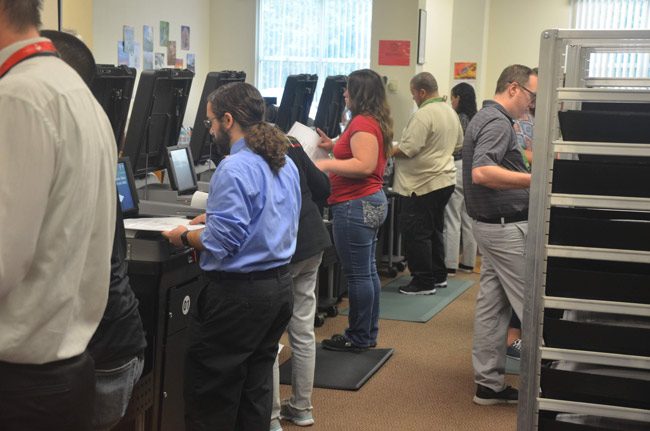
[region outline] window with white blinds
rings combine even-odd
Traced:
[[[573,0],[574,29],[616,29],[621,30],[644,29],[650,29],[650,0]],[[589,77],[597,77],[644,78],[650,77],[650,53],[595,53],[590,56]]]
[[[287,76],[295,74],[318,74],[318,82],[310,116],[314,118],[325,77],[332,75],[346,75],[355,70],[369,67],[370,57],[372,0],[258,0],[258,33],[257,86],[264,96],[277,96],[279,104]]]

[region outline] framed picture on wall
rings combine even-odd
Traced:
[[[417,64],[421,65],[425,63],[426,37],[426,28],[427,14],[426,10],[419,9],[419,16],[418,39]]]

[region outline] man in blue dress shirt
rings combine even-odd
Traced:
[[[280,337],[289,322],[292,311],[292,282],[287,266],[295,250],[301,199],[299,176],[296,166],[286,155],[288,148],[287,140],[279,130],[264,122],[264,102],[258,90],[247,83],[231,83],[221,87],[208,96],[206,125],[217,143],[230,145],[230,155],[220,163],[212,178],[203,229],[191,232],[181,226],[164,234],[176,246],[189,246],[201,251],[200,265],[210,281],[200,294],[192,321],[190,345],[186,361],[185,386],[186,425],[188,430],[230,430],[269,431],[272,401],[272,369]]]

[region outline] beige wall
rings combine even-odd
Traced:
[[[63,31],[70,31],[79,36],[92,50],[93,46],[93,0],[61,0],[61,12],[62,16],[61,25]]]
[[[49,29],[58,30],[58,0],[43,0],[43,6],[41,16],[42,25],[42,29]]]
[[[487,74],[483,94],[483,98],[491,98],[494,94],[494,89],[499,75],[506,66],[517,63],[526,65],[530,67],[537,67],[539,59],[540,36],[543,30],[551,28],[569,28],[571,24],[571,7],[570,0],[521,0],[517,1],[505,0],[490,0],[489,23],[487,30],[488,47],[487,56]]]
[[[490,0],[455,0],[452,21],[450,32],[452,39],[450,61],[445,66],[449,68],[445,71],[449,80],[449,86],[440,88],[448,95],[452,87],[462,81],[453,79],[453,67],[455,62],[477,62],[477,80],[464,80],[475,87],[477,95],[481,96],[487,73],[486,65],[487,59],[487,38],[483,37],[488,21]]]
[[[98,63],[117,64],[117,41],[123,39],[123,25],[129,25],[134,27],[136,41],[142,46],[143,25],[153,25],[154,52],[166,52],[166,47],[159,46],[159,24],[161,20],[169,22],[169,39],[177,42],[177,57],[186,60],[186,53],[194,53],[196,57],[196,74],[193,81],[183,123],[186,126],[193,126],[203,85],[210,66],[211,25],[209,20],[210,0],[185,0],[181,3],[175,0],[94,0],[93,14],[94,20],[94,43],[93,52]],[[191,29],[190,51],[181,50],[180,25],[189,25]]]
[[[211,0],[210,4],[209,17],[210,17],[209,44],[210,60],[209,65],[211,71],[229,70],[244,71],[246,75],[246,82],[255,83],[256,57],[256,35],[257,19],[256,15],[257,5],[257,0]]]
[[[438,82],[439,90],[441,95],[449,94],[450,83],[449,60],[452,54],[453,44],[453,19],[456,7],[454,0],[426,0],[427,18],[427,45],[425,63],[422,70],[432,73]]]
[[[421,3],[417,0],[375,0],[373,4],[371,46],[371,61],[370,68],[374,70],[381,75],[387,77],[389,82],[388,99],[394,123],[394,139],[398,140],[405,125],[414,108],[409,87],[410,80],[416,72],[418,24],[418,10]],[[378,58],[379,40],[407,40],[411,42],[410,57],[410,66],[378,66]]]

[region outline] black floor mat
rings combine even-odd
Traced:
[[[393,354],[393,349],[371,349],[360,353],[338,352],[323,349],[321,345],[317,343],[316,350],[316,366],[314,380],[314,386],[320,388],[334,389],[355,391],[361,388],[370,378]],[[280,365],[280,384],[291,384],[291,359]]]

